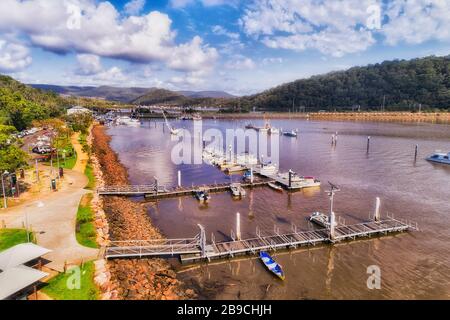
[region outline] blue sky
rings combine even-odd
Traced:
[[[111,1],[91,0],[1,0],[0,5],[0,71],[27,83],[40,83],[70,85],[99,85],[160,87],[176,90],[222,90],[238,95],[251,94],[293,80],[337,70],[395,59],[408,59],[432,55],[450,55],[450,2],[439,0],[249,0],[120,0]]]

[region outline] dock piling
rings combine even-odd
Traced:
[[[380,213],[380,209],[381,201],[379,197],[377,197],[376,200],[375,212],[374,216],[374,220],[377,222],[379,222],[381,220]]]
[[[181,170],[179,170],[178,173],[178,188],[181,188],[182,187],[181,178]]]
[[[236,215],[236,237],[239,242],[241,239],[241,229],[240,218],[240,214],[239,211]]]
[[[369,153],[370,147],[371,136],[368,136],[367,139],[367,153]]]
[[[414,161],[418,160],[417,159],[418,153],[418,145],[416,144],[415,148],[415,152]]]

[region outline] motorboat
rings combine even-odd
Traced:
[[[435,153],[426,159],[427,161],[444,164],[450,165],[450,152],[446,154],[445,153],[437,152]]]
[[[292,131],[283,132],[283,135],[285,136],[292,137],[296,137],[294,138],[298,137],[298,130],[290,130]]]
[[[259,171],[260,175],[267,176],[271,176],[277,174],[278,170],[278,168],[276,165],[269,163],[267,164],[261,164],[260,169]]]
[[[246,196],[246,192],[243,187],[242,187],[240,183],[232,183],[230,186],[230,190],[234,198],[235,197],[239,197],[241,198]]]
[[[195,192],[195,197],[198,201],[203,202],[208,202],[210,199],[211,198],[209,194],[206,190],[199,190]]]
[[[323,213],[319,212],[315,212],[310,216],[309,221],[315,223],[320,226],[327,228],[330,228],[331,226],[330,220],[329,216]],[[334,226],[337,226],[337,222],[336,223],[335,221]]]
[[[301,189],[315,187],[320,187],[321,183],[320,180],[317,179],[313,177],[305,177],[297,175],[295,172],[290,172],[292,173],[287,172],[289,173],[282,173],[278,174],[277,178],[284,184],[290,188],[288,189]],[[290,184],[289,182],[290,179]]]
[[[269,181],[268,186],[271,188],[276,191],[281,192],[283,191],[283,188],[277,184],[275,183],[270,182]]]
[[[229,173],[228,174],[244,171],[247,169],[245,166],[239,165],[234,165],[236,166],[229,167],[225,169],[225,172]]]
[[[132,119],[131,117],[125,116],[121,116],[116,119],[116,122],[118,125],[122,125],[135,127],[139,127],[141,123],[140,122],[138,119]]]
[[[279,279],[284,280],[285,280],[285,276],[281,266],[266,252],[262,251],[261,253],[260,251],[260,258],[268,270],[278,277]]]

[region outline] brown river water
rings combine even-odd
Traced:
[[[450,166],[429,163],[423,159],[436,150],[450,151],[450,126],[442,124],[414,124],[288,120],[275,120],[271,125],[286,130],[299,129],[299,138],[280,137],[280,171],[292,169],[300,174],[318,177],[322,182],[322,188],[294,193],[278,193],[268,188],[249,190],[245,199],[236,201],[228,193],[214,194],[208,206],[201,205],[191,197],[163,200],[148,206],[151,219],[168,238],[194,237],[198,232],[197,224],[205,225],[209,239],[213,232],[217,240],[227,240],[235,224],[236,212],[241,212],[242,237],[253,237],[257,226],[269,233],[277,226],[282,231],[289,232],[293,223],[303,230],[313,228],[306,219],[314,211],[329,212],[328,181],[338,184],[342,190],[336,195],[334,211],[349,224],[368,220],[374,209],[376,196],[381,198],[383,217],[388,213],[398,218],[411,220],[418,223],[420,231],[379,238],[274,253],[274,257],[283,267],[287,280],[282,282],[267,272],[258,259],[249,257],[186,267],[173,260],[180,279],[198,291],[201,298],[216,299],[450,299]],[[238,181],[239,175],[229,177],[210,165],[175,165],[171,160],[171,149],[177,143],[171,141],[170,134],[160,120],[144,122],[140,128],[114,127],[107,131],[112,137],[111,147],[119,154],[120,161],[128,168],[131,181],[135,184],[150,184],[157,175],[160,184],[174,187],[177,183],[177,171],[181,169],[183,185]],[[203,128],[232,129],[245,127],[246,120],[203,120]],[[367,289],[367,268],[373,265],[379,266],[381,271],[381,289]],[[337,147],[331,147],[331,134],[339,132]],[[173,122],[176,127],[192,128],[192,122]],[[418,158],[414,161],[414,147],[419,144]],[[371,136],[370,150],[367,154],[367,136]],[[262,121],[253,121],[257,125],[262,125]]]

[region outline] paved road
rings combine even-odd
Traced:
[[[0,220],[5,220],[7,228],[21,228],[27,219],[32,229],[37,235],[37,240],[38,244],[54,251],[43,257],[51,261],[47,266],[52,269],[62,272],[65,262],[74,263],[96,259],[100,250],[87,248],[78,244],[75,234],[76,224],[76,216],[81,197],[90,191],[84,189],[88,182],[87,178],[81,171],[83,166],[78,166],[78,171],[70,170],[66,170],[64,178],[67,183],[64,183],[61,189],[56,192],[45,195],[37,201],[35,200],[0,212]],[[84,157],[79,157],[81,161],[85,160]],[[81,149],[76,146],[76,149]]]

